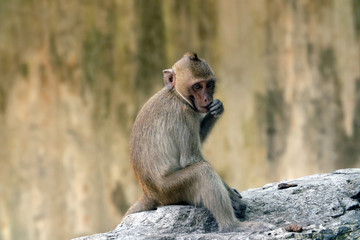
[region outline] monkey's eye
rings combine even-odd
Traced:
[[[207,83],[207,88],[210,90],[214,90],[215,86],[215,82],[213,81],[211,81]]]
[[[193,85],[193,89],[196,91],[201,90],[203,88],[201,84],[199,83],[197,83]]]

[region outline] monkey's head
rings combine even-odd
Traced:
[[[187,53],[179,60],[173,65],[171,69],[163,70],[165,84],[168,89],[172,91],[174,90],[178,94],[196,110],[204,113],[208,112],[208,106],[213,100],[213,96],[215,89],[216,78],[214,73],[210,66],[202,59],[198,58],[196,53],[191,53]]]

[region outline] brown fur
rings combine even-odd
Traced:
[[[143,191],[141,198],[128,210],[127,214],[154,209],[159,206],[174,204],[190,204],[205,207],[210,210],[216,219],[221,231],[228,231],[238,227],[239,223],[235,217],[233,208],[238,207],[245,212],[245,205],[239,200],[240,196],[227,186],[204,158],[201,152],[201,145],[216,121],[209,112],[204,119],[189,100],[178,94],[178,90],[183,91],[190,87],[189,83],[193,84],[199,81],[214,79],[214,74],[209,65],[192,54],[187,54],[174,65],[173,69],[165,72],[167,87],[161,90],[148,100],[139,113],[135,121],[130,138],[130,152],[131,162],[137,179]],[[169,75],[174,77],[171,81]],[[238,202],[240,206],[235,206]]]

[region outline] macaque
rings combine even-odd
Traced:
[[[219,230],[224,232],[240,230],[243,225],[236,218],[244,218],[246,206],[240,194],[225,183],[204,158],[201,152],[201,145],[208,136],[212,128],[224,111],[222,101],[213,98],[216,85],[216,77],[210,66],[202,59],[198,58],[197,53],[187,53],[170,68],[163,71],[165,87],[148,100],[142,108],[137,117],[133,126],[130,138],[130,154],[132,166],[143,193],[139,200],[127,211],[126,215],[137,212],[155,209],[159,206],[178,204],[188,204],[207,208],[214,216],[219,226]]]

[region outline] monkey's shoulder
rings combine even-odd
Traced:
[[[143,114],[149,117],[153,116],[155,118],[171,118],[175,116],[179,117],[183,116],[196,117],[196,112],[186,104],[179,100],[175,93],[164,88],[158,92],[151,97],[144,105],[138,115]]]
[[[188,125],[192,126],[194,122],[197,122],[199,118],[199,114],[197,113],[190,107],[179,99],[174,92],[167,90],[169,89],[164,88],[151,97],[144,105],[138,114],[134,124],[134,127],[148,128],[151,127],[155,129],[160,126],[167,129],[175,129],[180,126]]]

